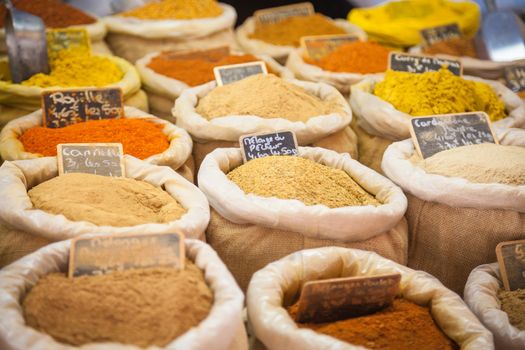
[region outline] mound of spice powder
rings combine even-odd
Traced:
[[[119,14],[120,16],[137,18],[147,20],[192,19],[212,17],[216,17],[222,14],[223,10],[219,5],[216,0],[161,0],[147,3],[147,4],[141,7]]]
[[[119,271],[103,275],[69,278],[63,273],[53,273],[40,279],[30,291],[23,302],[23,312],[27,325],[41,332],[47,333],[59,342],[76,346],[100,342],[115,342],[135,345],[143,348],[151,346],[163,347],[201,322],[209,315],[213,302],[213,294],[205,281],[202,271],[194,264],[187,260],[185,270],[179,270],[172,268],[155,268]]]
[[[522,331],[525,331],[525,289],[519,289],[512,291],[498,290],[498,297],[501,303],[501,309],[507,314],[509,318],[509,322],[515,327]]]
[[[78,25],[85,25],[95,23],[96,19],[83,12],[82,11],[59,0],[11,0],[16,9],[21,10],[40,17],[44,22],[45,26],[49,28],[63,28]],[[0,27],[4,27],[5,23],[6,8],[3,3],[0,7]]]
[[[245,193],[249,193],[264,197],[276,197],[280,199],[296,199],[307,205],[314,205],[321,204],[333,208],[348,206],[380,205],[379,201],[360,186],[343,170],[335,169],[298,156],[269,156],[252,160],[229,172],[226,176],[241,188]]]
[[[439,54],[444,54],[454,56],[465,56],[475,58],[479,57],[477,56],[474,40],[465,38],[453,38],[451,39],[437,42],[432,45],[423,48],[423,53],[432,55]]]
[[[146,119],[132,118],[118,118],[120,119],[97,120],[78,123],[61,128],[48,128],[40,126],[34,127],[24,132],[19,139],[22,143],[26,152],[35,153],[45,156],[56,156],[57,152],[57,145],[63,143],[122,143],[124,152],[140,159],[145,159],[153,155],[164,152],[169,146],[169,140],[162,131],[163,125],[151,122]]]
[[[338,339],[351,344],[365,347],[371,349],[406,350],[410,349],[427,350],[450,350],[460,348],[443,333],[435,323],[428,308],[420,306],[405,299],[399,298],[394,300],[392,305],[378,312],[368,315],[325,323],[296,323],[301,328],[307,328]],[[298,302],[287,308],[288,313],[295,321],[298,309]]]

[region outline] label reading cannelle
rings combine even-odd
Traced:
[[[244,135],[240,137],[239,142],[244,162],[246,162],[254,159],[268,156],[287,155],[298,155],[298,148],[295,133],[291,131],[281,131],[279,132],[258,134]]]
[[[309,16],[315,14],[314,6],[309,2],[304,2],[295,4],[270,8],[259,10],[254,12],[254,17],[256,21],[259,25],[271,24],[280,22],[287,18],[291,17],[304,16]]]
[[[398,52],[391,52],[389,56],[389,61],[388,68],[392,70],[413,73],[421,73],[440,70],[442,66],[446,66],[452,73],[458,76],[462,76],[462,64],[458,60],[444,59],[435,57],[418,55],[407,54]]]
[[[486,143],[498,143],[491,126],[490,120],[487,114],[483,112],[474,112],[470,113],[466,113],[439,115],[420,117],[415,117],[411,118],[410,131],[415,146],[420,156],[425,159],[439,152],[463,146]]]
[[[68,144],[61,144],[57,145],[57,153],[58,169],[59,175],[70,173],[84,173],[107,176],[120,177],[125,176],[125,168],[123,160],[123,149],[121,143],[70,143]]]
[[[58,128],[63,127],[80,122],[91,120],[112,119],[124,117],[123,98],[121,88],[105,88],[103,89],[88,89],[74,90],[70,89],[66,90],[48,91],[42,93],[43,126],[50,128]]]
[[[86,29],[79,29],[68,28],[64,29],[47,29],[46,33],[48,49],[48,54],[51,61],[57,54],[57,53],[65,49],[85,50],[90,53],[91,49],[91,45],[88,33]]]
[[[399,286],[401,278],[401,274],[389,274],[387,275],[339,278],[316,281],[309,281],[303,286],[299,300],[296,321],[303,323],[307,323],[311,322],[316,323],[331,322],[352,317],[366,315],[380,310],[392,304],[392,303],[399,291]]]
[[[428,28],[421,30],[420,33],[422,37],[425,44],[428,45],[432,45],[438,42],[457,38],[461,38],[462,34],[460,29],[457,23],[453,23],[451,24],[445,25]]]
[[[505,290],[510,291],[525,288],[525,240],[519,240],[513,241],[502,242],[497,245],[496,250],[497,259],[499,264],[501,277]]]
[[[515,65],[517,66],[506,67],[504,70],[504,75],[506,82],[506,84],[513,92],[518,93],[525,91],[525,65]]]
[[[330,35],[308,36],[301,38],[301,45],[307,54],[311,59],[316,60],[320,59],[335,50],[340,46],[346,44],[360,40],[357,36],[349,34],[342,34],[340,35]]]
[[[262,61],[256,61],[254,62],[244,63],[238,64],[219,66],[214,67],[214,73],[218,86],[226,85],[243,79],[253,75],[260,74],[267,74],[267,69],[265,63]]]
[[[99,275],[121,270],[160,267],[172,267],[184,270],[185,256],[184,235],[179,233],[146,234],[120,235],[108,235],[85,238],[77,238],[72,241],[69,258],[69,269],[68,274],[69,278],[85,275]]]

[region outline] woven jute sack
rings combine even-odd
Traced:
[[[300,251],[272,263],[255,273],[250,283],[247,294],[248,321],[256,336],[268,349],[277,350],[297,349],[308,350],[361,350],[366,348],[351,344],[306,328],[299,328],[284,308],[294,303],[298,299],[304,284],[309,281],[342,277],[369,276],[396,273],[401,274],[400,296],[417,304],[429,307],[433,319],[443,332],[458,344],[462,350],[494,349],[492,335],[468,308],[458,295],[447,289],[435,278],[421,271],[416,271],[384,258],[374,253],[360,250],[335,247],[327,247]]]
[[[150,156],[143,161],[156,165],[168,166],[175,170],[177,170],[182,167],[181,171],[187,171],[184,167],[191,156],[192,144],[191,138],[186,131],[164,120],[132,107],[125,107],[125,111],[126,118],[141,119],[146,119],[151,122],[157,124],[162,125],[162,131],[166,136],[169,142],[169,146],[164,152]],[[14,119],[5,126],[0,133],[0,154],[3,160],[12,160],[33,159],[42,157],[41,154],[26,152],[22,143],[19,139],[22,134],[29,129],[38,126],[43,126],[42,109],[20,118]]]
[[[393,142],[410,138],[409,126],[412,116],[398,110],[391,104],[374,95],[373,91],[376,84],[384,79],[384,74],[377,74],[368,76],[360,82],[351,86],[350,104],[355,117],[356,124],[354,129],[362,146],[360,153],[360,162],[377,170],[381,162],[385,148]],[[518,128],[525,128],[525,104],[516,94],[499,82],[467,76],[463,76],[465,79],[484,82],[491,86],[495,92],[505,104],[508,116],[491,124],[495,129]]]
[[[116,16],[110,16],[103,19],[109,31],[106,39],[111,49],[115,55],[122,57],[133,63],[139,59],[152,52],[172,50],[202,49],[223,46],[236,47],[233,29],[237,16],[235,9],[227,4],[220,4],[223,10],[222,14],[216,17],[186,20],[146,20],[129,17]]]
[[[90,343],[78,347],[58,342],[48,335],[26,325],[21,303],[30,290],[40,279],[49,274],[59,272],[67,273],[71,240],[67,240],[49,245],[17,261],[0,271],[0,331],[0,347],[4,350],[41,350],[45,349],[64,350],[80,349],[87,350],[138,350],[140,347],[111,342]],[[163,347],[151,346],[144,349],[151,350],[180,350],[184,349],[201,350],[213,349],[226,350],[248,350],[247,338],[242,319],[243,295],[230,273],[214,251],[205,243],[192,239],[186,239],[185,244],[187,258],[195,263],[203,272],[206,281],[213,293],[214,299],[209,315],[196,326]]]
[[[471,310],[477,316],[487,329],[491,331],[494,337],[496,349],[507,350],[520,350],[525,348],[525,331],[519,329],[510,324],[508,315],[501,309],[501,304],[497,295],[498,291],[503,288],[498,263],[479,265],[470,274],[467,281],[464,292],[464,300]]]
[[[28,160],[6,161],[0,168],[0,197],[5,205],[0,206],[0,268],[48,243],[76,237],[85,234],[119,234],[181,232],[188,238],[204,239],[204,233],[209,221],[209,206],[205,196],[200,190],[169,167],[152,165],[125,154],[126,177],[147,182],[157,187],[161,187],[179,202],[188,211],[181,218],[164,224],[154,223],[123,227],[101,226],[85,221],[72,221],[61,215],[56,215],[34,208],[27,191],[37,185],[58,176],[57,163],[56,157],[48,157]]]
[[[175,101],[181,94],[183,90],[190,88],[188,84],[180,80],[174,79],[156,72],[148,66],[152,59],[158,56],[161,52],[153,52],[138,60],[135,65],[141,78],[144,90],[147,92],[150,103],[150,108],[152,113],[168,120],[172,118],[171,111]],[[266,63],[273,73],[283,78],[294,78],[293,73],[270,57],[265,55],[257,55],[256,57]],[[236,52],[232,52],[233,55],[241,55],[244,53]]]
[[[256,54],[265,54],[271,56],[279,62],[285,64],[288,56],[292,51],[296,49],[294,46],[284,45],[276,45],[268,43],[258,39],[253,39],[249,37],[255,30],[256,21],[254,17],[250,17],[245,20],[243,24],[237,27],[235,35],[238,43],[243,50],[249,53]],[[336,19],[332,22],[349,34],[353,34],[364,40],[366,37],[366,33],[359,27],[341,19]]]
[[[408,207],[406,217],[408,221],[410,241],[408,263],[409,267],[426,271],[439,278],[445,286],[459,293],[463,291],[468,275],[475,266],[496,261],[495,249],[498,242],[525,238],[525,185],[516,186],[493,183],[488,184],[476,183],[457,177],[448,177],[427,173],[421,168],[412,163],[409,158],[416,152],[411,139],[394,143],[386,150],[383,158],[382,167],[386,175],[403,189],[408,199]]]
[[[244,193],[238,186],[227,178],[226,174],[243,163],[240,149],[218,149],[209,154],[202,163],[198,176],[199,188],[204,192],[213,208],[210,223],[206,232],[206,240],[218,253],[230,270],[244,291],[253,273],[267,264],[293,252],[306,248],[330,246],[356,247],[374,251],[402,264],[406,263],[408,243],[406,222],[403,216],[406,209],[406,199],[401,190],[390,181],[346,155],[320,148],[300,147],[298,156],[344,171],[383,204],[379,206],[350,206],[332,209],[322,205],[308,206],[298,200],[284,200],[273,197],[269,198]]]
[[[177,125],[190,133],[194,142],[193,153],[196,169],[198,169],[203,158],[210,152],[219,147],[238,147],[239,137],[247,134],[288,130],[294,131],[299,145],[314,145],[322,147],[328,147],[339,152],[346,152],[356,156],[357,140],[353,131],[347,128],[352,118],[352,112],[343,96],[333,87],[323,83],[306,82],[293,79],[285,79],[302,88],[323,100],[332,102],[342,110],[342,114],[334,113],[313,117],[305,122],[295,122],[282,118],[264,118],[252,115],[230,115],[209,120],[196,112],[196,107],[201,100],[216,87],[216,83],[212,82],[189,89],[184,90],[176,101],[172,113],[176,120]]]

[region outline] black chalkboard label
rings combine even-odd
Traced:
[[[48,49],[48,55],[51,61],[60,51],[71,48],[77,50],[85,50],[90,53],[91,49],[91,45],[89,35],[86,29],[82,28],[63,28],[59,29],[47,29],[46,33]]]
[[[122,144],[118,143],[72,143],[68,144],[61,144],[57,145],[57,156],[59,175],[70,173],[86,173],[107,176],[111,176],[118,177],[125,176],[125,167],[123,161],[123,151]]]
[[[239,141],[243,158],[245,162],[258,158],[269,156],[282,155],[298,155],[298,148],[295,134],[291,131],[282,131],[278,132],[261,134],[244,135],[240,137]]]
[[[448,70],[454,74],[460,76],[462,75],[462,65],[460,61],[427,56],[407,54],[398,52],[391,52],[389,56],[389,69],[396,71],[415,73],[422,73],[432,71],[439,71],[442,66],[447,66]]]
[[[179,269],[184,269],[185,261],[184,235],[177,233],[146,234],[120,235],[108,235],[85,238],[75,238],[71,243],[68,274],[69,278],[85,275],[99,275],[121,270],[160,267],[173,267]]]
[[[441,41],[445,41],[456,38],[460,38],[462,35],[461,31],[457,23],[453,23],[451,24],[434,27],[424,29],[420,31],[420,33],[426,45],[432,45],[436,43]]]
[[[525,289],[525,240],[519,240],[517,241],[508,241],[499,243],[496,248],[496,253],[500,271],[501,278],[504,286],[507,291],[512,291],[518,289]]]
[[[485,143],[498,143],[491,126],[490,120],[487,114],[483,112],[474,112],[472,113],[438,115],[422,117],[414,117],[411,119],[410,132],[418,153],[425,159],[433,155],[442,151],[464,146]]]
[[[310,36],[306,36],[301,38],[301,46],[305,51],[310,58],[314,60],[320,59],[335,50],[340,46],[346,44],[360,40],[357,36],[350,34],[343,34],[339,35],[328,35]]]
[[[58,128],[63,127],[80,122],[91,120],[111,119],[124,117],[123,98],[121,89],[117,88],[106,88],[104,89],[93,89],[46,91],[42,95],[43,126],[50,128]]]
[[[218,86],[226,85],[243,79],[253,75],[260,74],[267,74],[267,69],[265,63],[262,61],[256,61],[247,63],[237,64],[221,66],[214,67],[214,73]]]
[[[258,25],[272,24],[280,22],[289,17],[306,16],[313,15],[315,12],[313,5],[309,2],[304,2],[295,4],[270,8],[254,11],[254,17]]]
[[[504,70],[504,76],[506,81],[506,85],[514,92],[517,93],[525,91],[525,65],[515,65],[517,66],[506,67]]]
[[[316,281],[310,281],[305,283],[302,289],[298,304],[298,310],[295,321],[303,323],[310,322],[316,323],[331,322],[352,317],[360,316],[376,312],[392,304],[392,303],[399,291],[399,287],[401,278],[401,274],[389,274],[386,275],[338,278]]]

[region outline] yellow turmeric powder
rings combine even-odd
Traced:
[[[467,80],[453,74],[447,68],[443,67],[438,72],[414,73],[387,70],[384,80],[375,85],[374,91],[375,95],[392,104],[396,109],[413,116],[481,111],[485,111],[493,122],[506,117],[505,105],[489,84]]]
[[[223,10],[218,4],[216,0],[162,0],[157,2],[151,2],[143,6],[120,14],[121,16],[128,17],[133,17],[141,19],[152,20],[177,19],[191,19],[211,17],[216,17],[222,14]]]

